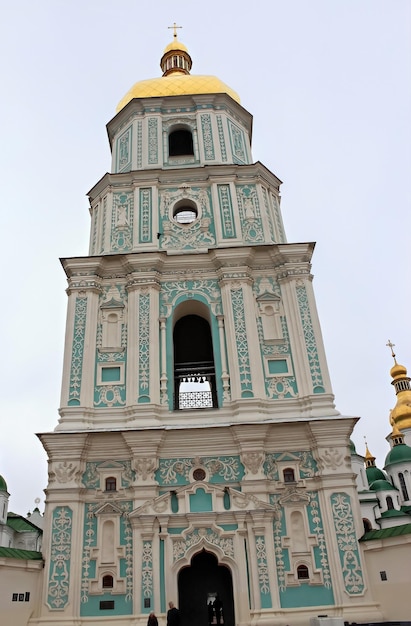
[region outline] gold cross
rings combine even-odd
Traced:
[[[176,40],[177,38],[177,29],[181,29],[182,28],[181,26],[177,26],[176,22],[174,22],[173,26],[169,26],[168,29],[174,29],[173,35]]]
[[[391,340],[388,340],[387,344],[385,345],[391,349],[391,352],[392,356],[394,359],[395,361],[395,356],[396,356],[393,350],[393,347],[395,347],[395,344],[392,343]]]

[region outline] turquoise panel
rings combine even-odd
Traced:
[[[227,531],[231,531],[239,529],[238,528],[238,524],[220,524],[220,526],[223,530]]]
[[[212,505],[212,494],[206,493],[204,489],[198,488],[195,494],[191,494],[189,498],[190,498],[190,512],[198,512],[211,511],[213,510]]]
[[[101,370],[101,376],[102,382],[112,382],[119,381],[120,379],[120,367],[103,367]]]
[[[77,296],[75,305],[74,324],[72,351],[70,373],[70,379],[68,401],[68,406],[76,406],[80,405],[80,397],[83,359],[84,349],[85,333],[87,314],[87,297],[81,298]]]
[[[284,373],[288,373],[288,368],[287,361],[285,360],[279,359],[277,360],[270,360],[268,361],[268,365],[269,373],[272,374]]]
[[[131,167],[131,157],[132,135],[132,126],[130,126],[119,136],[116,143],[117,165],[116,172],[124,171],[130,171]]]
[[[168,534],[173,535],[182,534],[186,528],[187,527],[169,527],[168,530]]]
[[[95,596],[89,596],[87,603],[80,605],[80,615],[83,617],[108,617],[111,615],[128,615],[132,614],[132,603],[126,600],[126,595],[120,594],[103,593],[103,594]],[[100,601],[114,601],[114,609],[108,610],[104,610],[100,609]]]
[[[139,223],[139,243],[148,243],[152,242],[152,188],[141,188],[139,191],[139,202],[140,208]]]
[[[332,494],[331,498],[334,526],[337,538],[340,561],[345,590],[350,596],[361,595],[364,590],[364,582],[359,548],[356,536],[355,526],[350,497],[347,493],[342,492]]]
[[[52,515],[51,540],[51,553],[49,569],[48,581],[47,604],[51,610],[62,610],[67,606],[69,599],[70,569],[71,559],[72,522],[73,512],[69,507],[63,506],[59,506],[54,509]]]
[[[298,587],[288,587],[285,592],[280,592],[281,608],[295,608],[305,606],[317,606],[334,605],[334,599],[332,590],[319,586],[314,586],[307,584],[302,584]]]
[[[143,541],[142,559],[141,582],[141,611],[144,615],[150,613],[153,607],[153,592],[154,594],[153,585],[153,558],[152,541]],[[145,606],[147,600],[148,606]]]
[[[160,539],[159,553],[160,563],[160,610],[164,614],[166,610],[165,583],[165,571],[164,548],[164,540]]]

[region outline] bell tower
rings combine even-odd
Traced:
[[[73,619],[82,626],[104,616],[110,625],[145,624],[151,610],[164,617],[169,599],[179,606],[183,625],[206,619],[209,599],[220,598],[228,625],[261,623],[306,625],[308,618],[321,612],[358,621],[380,617],[369,594],[357,539],[363,528],[349,459],[349,438],[356,419],[341,416],[335,408],[312,285],[311,264],[314,243],[287,243],[280,208],[280,180],[251,154],[252,116],[241,106],[239,96],[217,77],[190,75],[192,58],[175,34],[161,57],[162,77],[136,83],[118,105],[116,116],[107,125],[113,167],[89,191],[91,223],[89,256],[61,259],[68,282],[68,306],[60,416],[55,432],[39,435],[49,456],[49,484],[47,488],[44,587],[37,625]]]

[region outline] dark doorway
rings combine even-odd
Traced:
[[[179,598],[179,607],[181,614],[181,626],[208,626],[208,618],[207,601],[210,595],[218,594],[222,604],[223,626],[234,626],[235,622],[234,615],[233,589],[231,571],[227,567],[219,565],[215,556],[204,550],[192,558],[190,566],[183,569],[179,574],[178,582]]]
[[[174,344],[174,409],[183,409],[216,408],[218,404],[217,400],[216,379],[211,330],[208,321],[200,316],[191,314],[181,318],[175,324],[173,336]],[[184,389],[182,385],[188,383],[191,389]]]
[[[182,129],[178,129],[178,130],[171,132],[169,136],[169,157],[178,156],[190,156],[194,155],[193,143],[193,139],[192,134],[189,130]]]

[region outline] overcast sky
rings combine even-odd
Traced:
[[[381,468],[388,450],[389,412],[396,402],[389,372],[393,362],[386,344],[390,338],[396,345],[397,360],[411,369],[410,305],[411,39],[411,3],[407,0],[213,0],[199,3],[187,0],[140,2],[136,0],[2,0],[2,35],[0,39],[2,144],[0,169],[2,226],[2,304],[0,308],[3,352],[1,363],[2,399],[0,469],[11,493],[10,510],[23,514],[33,509],[47,483],[47,457],[34,433],[54,430],[58,417],[66,310],[65,277],[58,258],[88,254],[89,217],[86,193],[111,166],[105,124],[114,116],[117,103],[136,81],[160,76],[159,60],[173,33],[166,28],[176,22],[183,27],[178,38],[187,45],[193,60],[192,74],[215,74],[239,93],[244,107],[254,115],[253,156],[282,179],[282,210],[288,241],[317,241],[313,262],[314,285],[337,408],[342,414],[362,416],[353,436],[359,454],[364,452],[364,435]]]

